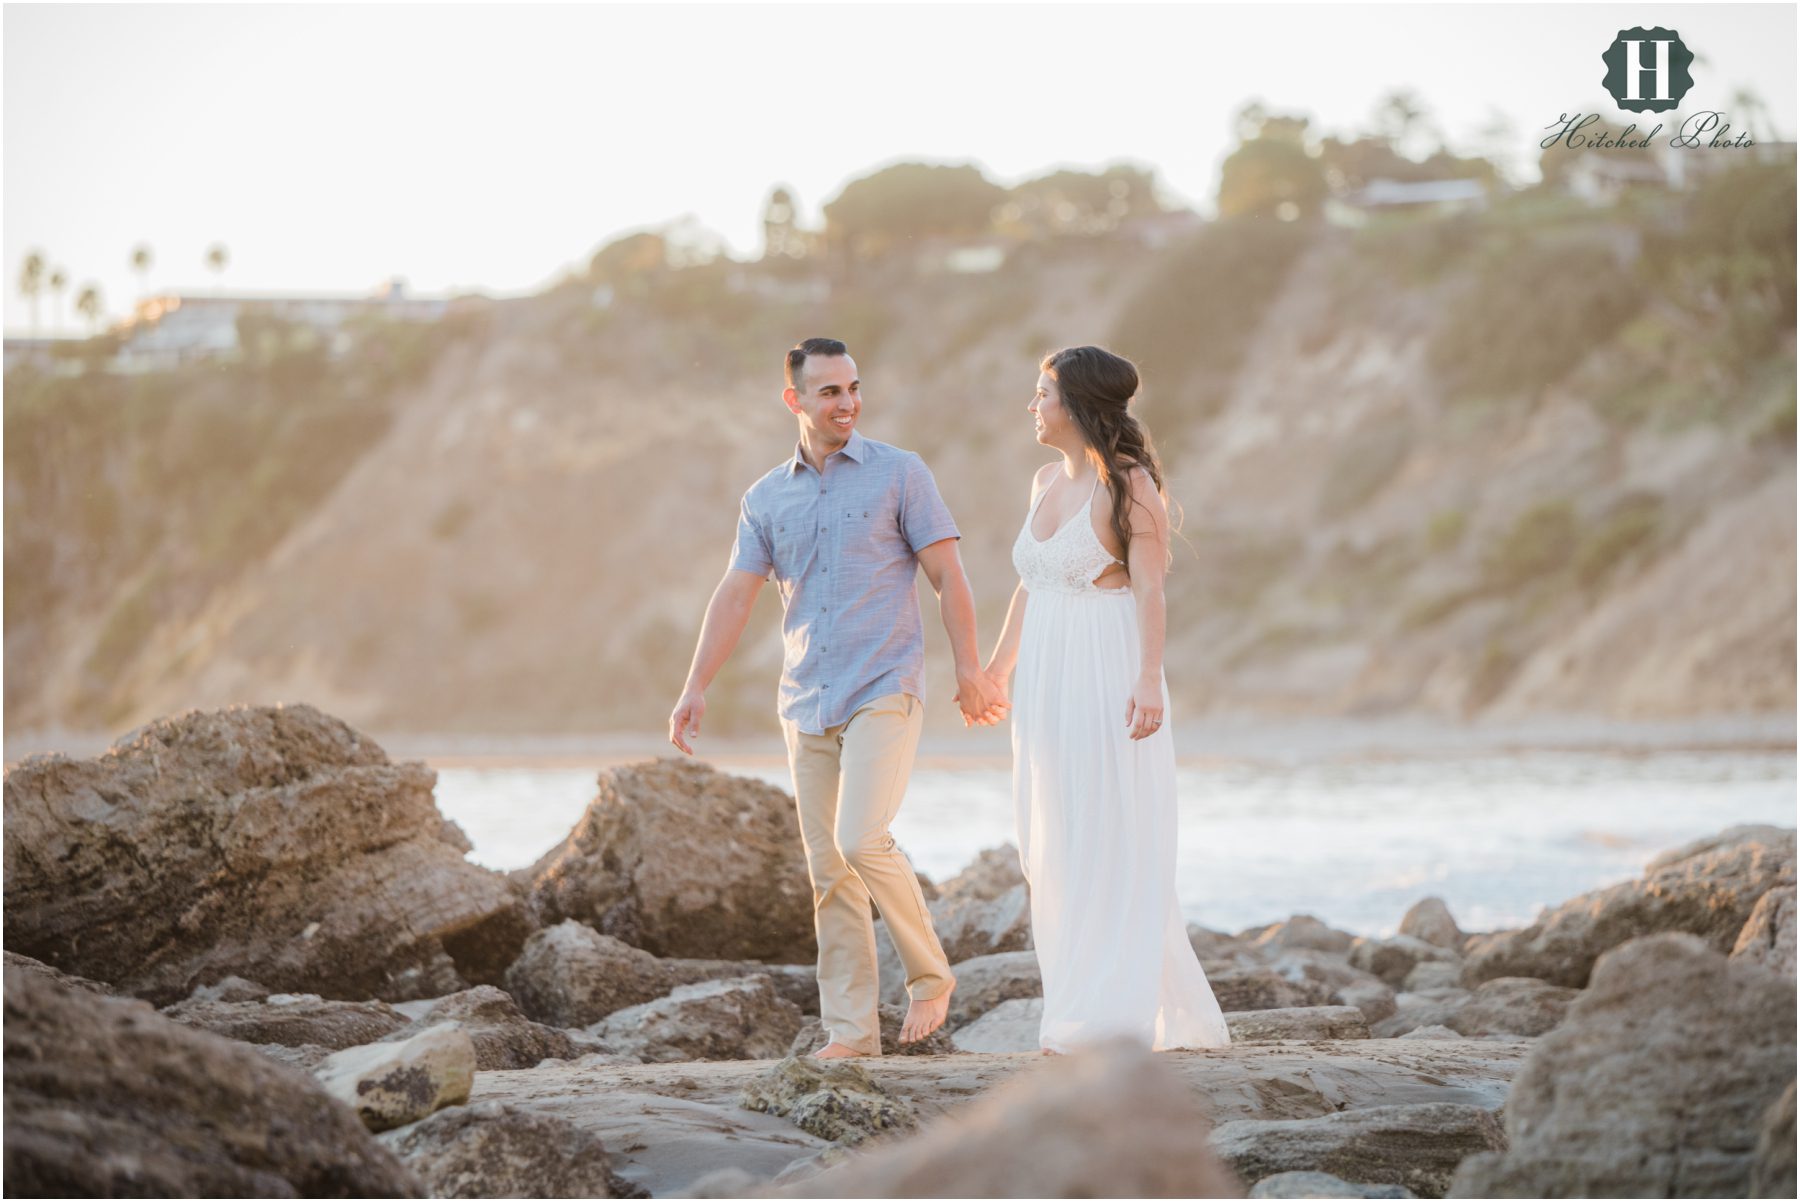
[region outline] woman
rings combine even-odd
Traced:
[[[1032,402],[1037,441],[1062,455],[1037,473],[1026,519],[1012,556],[1021,579],[987,671],[999,683],[1011,677],[1015,817],[1045,995],[1039,1045],[1049,1053],[1124,1034],[1153,1049],[1226,1046],[1230,1041],[1223,1016],[1187,935],[1174,884],[1177,820],[1174,759],[1162,662],[1169,526],[1160,465],[1145,429],[1127,409],[1139,383],[1133,363],[1094,346],[1061,350],[1044,359]]]

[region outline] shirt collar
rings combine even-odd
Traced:
[[[832,454],[842,453],[860,464],[864,460],[865,448],[865,441],[858,428],[853,430],[844,447]],[[805,458],[803,446],[797,441],[794,455],[789,464],[789,472],[790,476],[804,465],[809,466]]]

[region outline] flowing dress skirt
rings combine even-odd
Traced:
[[[1175,887],[1177,816],[1175,766],[1166,683],[1163,690],[1164,724],[1157,733],[1133,742],[1124,718],[1141,656],[1135,600],[1125,589],[1107,593],[1032,592],[1027,604],[1013,691],[1014,802],[1022,867],[1028,883],[1034,941],[1042,975],[1045,1002],[1039,1044],[1055,1052],[1123,1034],[1154,1050],[1227,1046],[1230,1041],[1223,1015],[1188,938]]]

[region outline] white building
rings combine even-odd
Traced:
[[[309,327],[324,339],[335,356],[347,349],[351,338],[345,327],[353,318],[372,317],[396,321],[433,322],[442,317],[450,302],[444,298],[409,298],[402,281],[392,279],[370,295],[357,297],[266,294],[207,295],[167,294],[139,302],[132,316],[116,327],[126,338],[113,364],[115,370],[141,371],[165,369],[186,361],[239,354],[238,318],[247,312]]]
[[[1488,188],[1481,180],[1467,178],[1410,181],[1376,178],[1370,180],[1361,188],[1341,196],[1328,197],[1324,207],[1326,219],[1337,226],[1360,227],[1378,214],[1390,212],[1409,212],[1444,215],[1485,209],[1488,203]]]

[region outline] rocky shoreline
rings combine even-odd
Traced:
[[[1572,899],[1519,930],[1464,932],[1440,899],[1420,898],[1390,939],[1361,938],[1306,915],[1236,933],[1189,929],[1233,1032],[1230,1048],[1151,1054],[1118,1045],[1056,1059],[1034,1055],[1039,988],[1023,883],[1010,849],[994,849],[925,894],[959,982],[947,1028],[908,1054],[824,1065],[803,1054],[818,1041],[809,890],[789,796],[777,789],[672,758],[610,768],[570,838],[529,869],[502,875],[466,862],[467,839],[435,809],[431,769],[402,762],[342,722],[304,705],[194,712],[142,727],[93,760],[32,756],[5,777],[6,1167],[9,1193],[291,1196],[1250,1196],[1255,1197],[1794,1196],[1795,836],[1787,827],[1734,827],[1654,858],[1640,878]],[[884,1000],[904,1000],[884,935]]]

